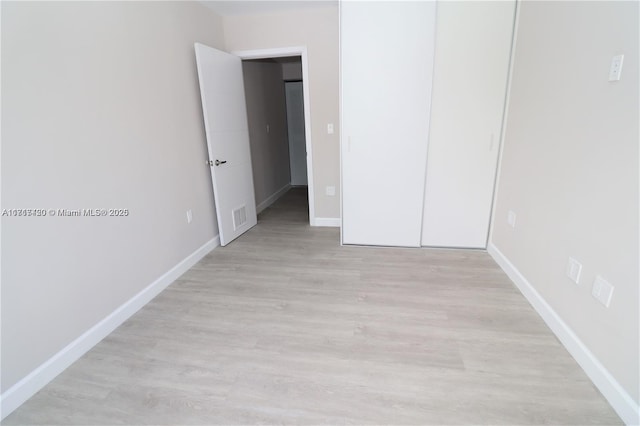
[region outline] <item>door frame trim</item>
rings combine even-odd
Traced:
[[[300,56],[302,65],[302,74],[304,111],[305,131],[305,141],[307,153],[307,174],[308,188],[309,220],[311,226],[317,226],[315,212],[315,205],[313,177],[313,156],[311,126],[309,75],[307,52],[306,46],[295,46],[291,47],[286,47],[262,49],[233,51],[229,52],[243,60],[258,59],[264,59],[293,56]]]

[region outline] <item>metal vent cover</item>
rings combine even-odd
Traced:
[[[242,206],[237,208],[232,211],[233,216],[233,220],[234,230],[237,230],[247,222],[247,218],[246,209],[244,205]]]

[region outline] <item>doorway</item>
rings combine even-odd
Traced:
[[[254,51],[232,52],[243,60],[243,71],[246,97],[257,212],[261,212],[272,204],[293,187],[303,188],[308,195],[309,224],[314,225],[315,219],[310,124],[309,95],[306,60],[306,48],[297,47]]]

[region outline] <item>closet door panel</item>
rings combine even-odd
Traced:
[[[341,88],[342,136],[341,145],[342,179],[342,243],[347,244],[416,247],[420,244],[427,148],[428,142],[435,32],[435,2],[395,2],[341,2]]]
[[[515,1],[479,2],[440,2],[438,6],[436,48],[429,148],[428,153],[422,236],[422,246],[486,248],[503,115],[515,11]]]

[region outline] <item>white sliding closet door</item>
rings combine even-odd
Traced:
[[[349,244],[420,247],[421,228],[431,95],[435,29],[435,2],[373,1],[341,1],[341,62],[342,138],[341,142],[342,176],[342,243]]]
[[[428,155],[422,238],[422,246],[485,248],[487,239],[502,123],[514,20],[515,1],[473,1],[459,2],[439,2],[430,138]]]

